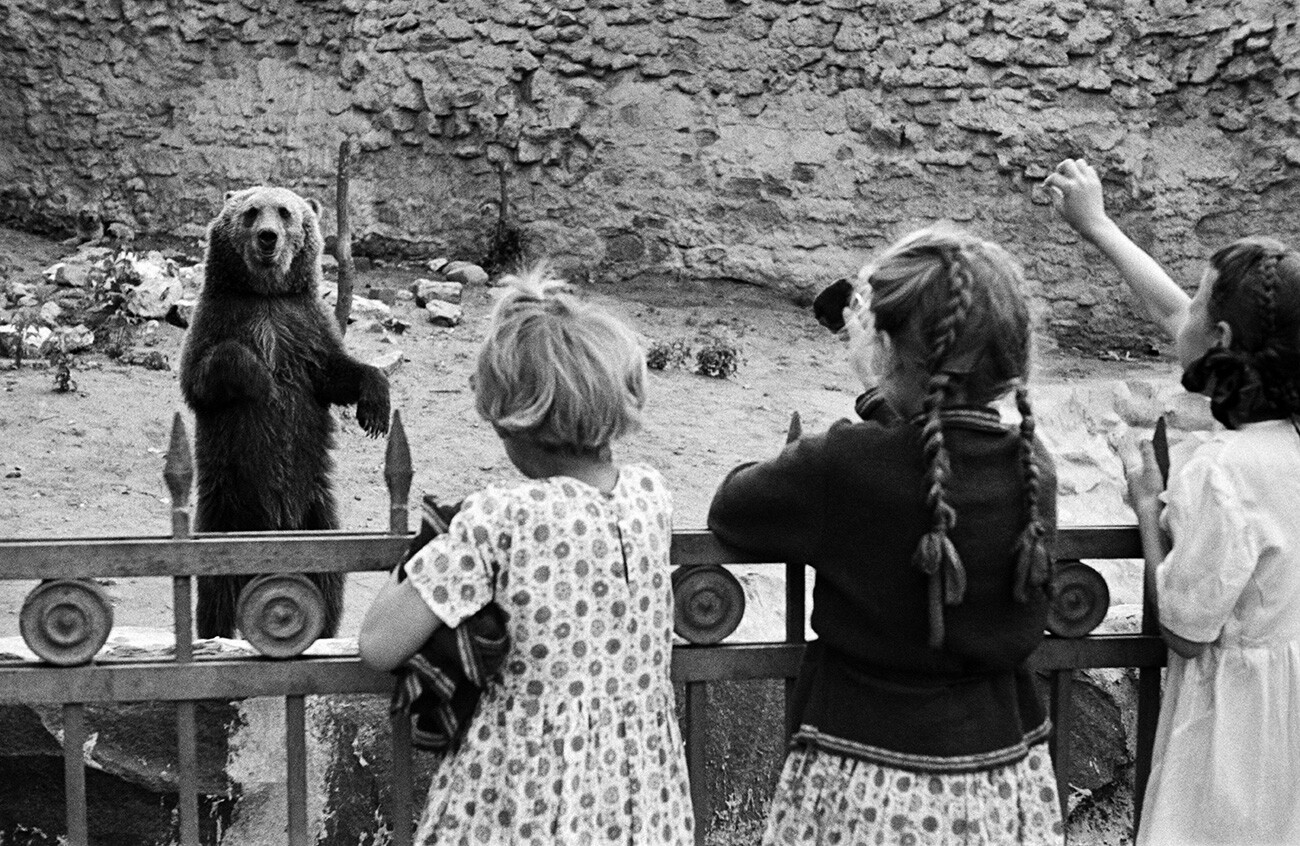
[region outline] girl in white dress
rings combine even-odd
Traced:
[[[1300,254],[1269,238],[1244,238],[1214,253],[1194,298],[1190,298],[1106,217],[1097,173],[1082,160],[1064,161],[1045,182],[1065,220],[1113,261],[1152,315],[1175,340],[1185,388],[1209,396],[1214,417],[1227,428],[1202,445],[1171,476],[1165,494],[1149,442],[1140,469],[1130,469],[1130,499],[1138,517],[1147,563],[1146,586],[1156,605],[1163,634],[1171,650],[1150,775],[1139,827],[1138,844],[1300,844],[1300,423]]]
[[[493,487],[468,496],[447,530],[405,563],[406,580],[390,579],[367,612],[359,640],[362,659],[370,666],[392,670],[418,650],[438,626],[456,626],[494,600],[509,614],[510,649],[503,662],[503,678],[487,684],[461,745],[437,765],[416,839],[419,844],[630,844],[684,846],[693,843],[693,821],[683,743],[676,722],[670,672],[673,621],[670,584],[671,497],[660,474],[646,465],[614,465],[609,444],[638,426],[644,398],[644,356],[634,335],[620,322],[558,290],[559,283],[536,271],[527,279],[510,278],[478,357],[474,385],[478,412],[495,427],[508,456],[528,481],[508,487]]]

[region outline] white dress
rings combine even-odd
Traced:
[[[648,466],[622,466],[614,492],[608,494],[572,478],[554,477],[470,495],[445,534],[434,539],[408,562],[405,569],[421,597],[445,624],[455,626],[493,599],[492,572],[497,571],[495,599],[508,614],[511,643],[503,664],[503,680],[486,688],[460,748],[438,763],[415,842],[422,844],[622,844],[642,846],[692,846],[693,822],[683,743],[676,722],[670,672],[673,618],[669,563],[671,496],[659,474]]]
[[[1170,652],[1150,778],[1137,843],[1188,846],[1202,844],[1300,844],[1300,436],[1289,420],[1250,423],[1234,431],[1224,431],[1202,445],[1170,481],[1164,518],[1174,546],[1157,570],[1160,620],[1169,630],[1193,642],[1214,642],[1198,658],[1187,660]]]

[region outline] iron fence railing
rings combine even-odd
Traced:
[[[0,661],[0,702],[62,705],[68,844],[88,844],[84,752],[86,703],[158,701],[176,703],[179,840],[186,846],[199,844],[195,702],[282,696],[286,715],[287,842],[292,846],[308,844],[305,700],[306,695],[391,694],[394,677],[367,669],[354,657],[294,655],[280,660],[203,658],[193,654],[190,581],[197,575],[387,571],[402,557],[409,542],[407,503],[412,475],[409,451],[400,418],[394,417],[384,472],[390,495],[389,533],[316,532],[191,535],[188,504],[193,478],[188,441],[178,414],[164,473],[172,499],[172,537],[0,540],[0,579],[40,579],[20,618],[25,641],[46,661]],[[685,737],[699,843],[703,842],[716,807],[705,780],[711,682],[784,678],[788,691],[802,657],[805,627],[805,568],[783,563],[786,587],[786,629],[783,643],[717,644],[733,628],[743,606],[743,593],[720,565],[768,563],[724,545],[706,531],[678,531],[673,537],[674,587],[681,631],[697,642],[678,644],[673,653],[672,676],[684,688]],[[1034,667],[1048,674],[1054,730],[1051,745],[1063,806],[1066,801],[1070,730],[1075,720],[1071,682],[1075,669],[1138,667],[1137,791],[1138,801],[1149,770],[1165,648],[1146,612],[1141,635],[1049,636],[1031,660]],[[176,649],[173,659],[83,663],[85,651],[95,652],[111,624],[111,608],[92,580],[96,578],[162,576],[172,578]],[[1142,557],[1134,527],[1072,527],[1060,530],[1056,551],[1058,562]],[[409,721],[393,719],[392,843],[410,844],[414,809]],[[1057,629],[1080,632],[1094,625],[1108,600],[1086,578],[1057,592]],[[267,627],[291,630],[306,613],[280,596],[275,609],[266,608]],[[44,587],[44,603],[34,601]]]

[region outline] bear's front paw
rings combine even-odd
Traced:
[[[264,401],[275,392],[273,373],[264,362],[245,345],[231,341],[225,341],[213,348],[203,359],[203,366],[189,377],[189,393],[204,405],[218,407],[244,401]]]
[[[362,429],[371,437],[378,437],[388,432],[390,408],[389,388],[386,377],[378,370],[366,373],[362,380],[361,393],[357,403],[357,420]]]

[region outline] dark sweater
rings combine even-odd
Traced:
[[[796,740],[892,766],[938,773],[984,769],[1020,760],[1030,745],[1046,738],[1048,723],[1025,662],[1043,638],[1047,607],[1046,591],[1035,589],[1026,604],[1013,600],[1014,545],[1026,522],[1018,432],[1001,424],[992,410],[961,409],[944,412],[944,433],[953,471],[946,497],[958,515],[951,537],[969,576],[963,603],[945,608],[946,640],[941,650],[928,646],[927,577],[910,560],[929,523],[919,425],[898,421],[885,408],[859,405],[873,420],[857,423],[841,420],[825,434],[795,440],[772,460],[738,466],[721,484],[710,509],[709,526],[724,542],[783,561],[807,563],[817,571],[811,624],[819,639],[809,646],[795,691]],[[1055,533],[1055,475],[1050,455],[1036,442],[1036,461],[1040,471],[1040,512],[1050,543]]]

